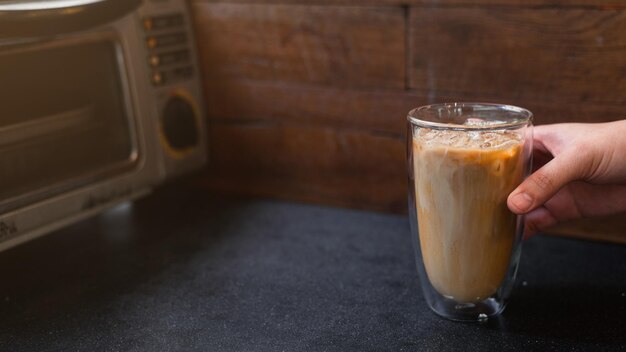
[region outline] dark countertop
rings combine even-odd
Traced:
[[[406,217],[277,201],[225,198],[180,186],[169,186],[132,205],[123,205],[101,215],[0,254],[0,351],[354,351],[539,350],[616,350],[626,343],[626,246],[538,236],[525,243],[517,288],[504,315],[483,325],[446,321],[431,313],[421,297]]]

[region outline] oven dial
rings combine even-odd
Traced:
[[[160,123],[160,128],[161,142],[168,152],[174,157],[180,158],[193,151],[199,145],[200,123],[200,118],[197,106],[191,95],[187,92],[182,90],[173,92],[167,101],[164,108]]]

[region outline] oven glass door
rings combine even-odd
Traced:
[[[6,210],[77,188],[134,169],[139,160],[133,114],[122,49],[113,35],[65,39],[42,43],[7,47],[0,46],[0,210]]]

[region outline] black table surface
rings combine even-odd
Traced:
[[[419,290],[407,217],[279,201],[230,198],[177,185],[167,187],[133,204],[126,204],[31,242],[0,253],[0,351],[448,351],[499,350],[620,350],[626,341],[626,246],[538,236],[524,244],[517,284],[505,314],[484,324],[450,322],[431,313]]]

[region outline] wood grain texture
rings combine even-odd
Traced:
[[[564,106],[568,104],[626,104],[626,11],[566,10],[515,10],[473,8],[453,9],[425,9],[413,8],[410,17],[410,87],[436,94],[452,94],[469,97],[487,97],[518,101],[525,106],[532,102],[557,102]]]
[[[405,86],[405,11],[398,7],[301,6],[232,4],[196,2],[193,7],[195,18],[199,47],[209,80],[226,80],[237,78],[291,82],[356,88],[401,89]]]
[[[563,8],[586,8],[609,9],[621,9],[626,8],[626,4],[622,1],[616,0],[359,0],[358,5],[397,6],[408,6],[449,7],[470,6],[493,7],[501,7],[552,8],[556,7]],[[324,5],[332,5],[355,6],[355,0],[193,0],[194,2],[221,3],[271,4]]]
[[[403,142],[406,128],[406,113],[413,107],[431,103],[463,100],[461,96],[446,97],[439,101],[432,101],[425,95],[415,92],[392,93],[385,91],[356,91],[243,80],[235,80],[227,83],[223,82],[205,90],[209,108],[212,163],[212,175],[207,183],[212,188],[253,194],[319,202],[337,205],[380,210],[406,212],[406,188],[399,190],[406,182]],[[536,120],[541,123],[564,121],[593,122],[614,120],[624,113],[624,109],[611,106],[590,104],[580,107],[564,107],[559,104],[535,103],[528,107],[536,113]],[[339,159],[332,159],[337,147],[345,144],[346,135],[353,136],[347,141],[364,140],[358,148],[341,149]],[[368,192],[386,184],[393,185],[394,192]],[[310,172],[317,164],[324,173]],[[393,148],[381,147],[379,143],[392,143]],[[347,177],[350,169],[358,170],[353,176]],[[303,149],[293,139],[305,144]],[[389,169],[402,172],[386,173]],[[375,165],[366,164],[375,160]]]
[[[211,126],[210,139],[213,150],[221,152],[213,154],[210,174],[205,184],[215,190],[301,200],[319,203],[395,212],[402,212],[406,205],[406,171],[404,167],[404,139],[382,136],[362,131],[342,130],[321,127],[317,128],[277,123],[223,123],[213,122]]]
[[[307,126],[338,128],[394,134],[402,137],[405,132],[406,113],[413,106],[427,103],[422,99],[410,100],[401,92],[375,91],[359,91],[336,88],[295,85],[288,85],[276,82],[239,80],[227,81],[205,88],[209,117],[213,120],[244,121],[269,121],[295,123]]]
[[[357,91],[338,88],[316,87],[301,85],[288,85],[278,82],[242,80],[220,81],[207,85],[205,91],[209,118],[213,120],[246,121],[278,121],[337,128],[356,129],[404,136],[406,124],[406,115],[409,110],[422,105],[455,101],[462,101],[470,99],[466,94],[451,95],[435,94],[418,91]],[[497,103],[520,105],[531,110],[535,115],[535,124],[542,124],[564,122],[604,122],[617,120],[626,116],[626,107],[604,104],[591,103],[585,104],[564,104],[557,102],[534,101],[526,103],[520,100],[483,96],[484,100]]]

